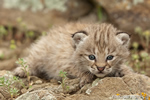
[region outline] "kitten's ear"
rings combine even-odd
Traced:
[[[77,47],[77,45],[84,41],[87,36],[88,36],[86,32],[84,31],[81,31],[74,33],[72,36],[74,43],[75,47]]]
[[[125,32],[118,32],[116,35],[121,44],[128,47],[130,40],[130,35]]]

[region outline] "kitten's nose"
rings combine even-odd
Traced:
[[[106,68],[104,67],[97,67],[97,69],[101,72]]]

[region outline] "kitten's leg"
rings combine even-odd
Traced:
[[[88,83],[92,83],[92,82],[96,77],[92,74],[90,72],[86,72],[82,74],[80,80],[80,87],[82,87],[86,84]]]
[[[122,65],[118,71],[116,72],[115,77],[122,77],[126,75],[133,74],[134,73],[132,69],[129,67],[125,65]]]
[[[17,67],[13,72],[15,76],[18,76],[24,78],[22,77],[27,77],[26,72],[25,73],[24,68],[22,67]],[[30,73],[28,68],[26,68],[26,71],[28,71]]]
[[[80,77],[80,83],[79,83],[81,88],[82,87],[86,84],[89,83],[90,83],[96,78],[92,73],[88,72],[82,72],[78,69],[77,68],[72,66],[73,67],[68,67],[63,71],[65,71],[69,74],[67,75],[70,76],[74,78],[78,77],[79,79]],[[69,76],[69,78],[70,78],[70,77]]]
[[[24,59],[26,63],[24,66],[29,66],[26,68],[19,66],[13,71],[13,74],[16,76],[23,77],[27,77],[27,75],[26,70],[29,74],[30,75],[34,75],[35,73],[34,66],[33,66],[35,63],[34,59],[31,59],[28,57]],[[30,61],[29,62],[29,60],[30,60]],[[32,66],[31,67],[31,65],[32,65]]]

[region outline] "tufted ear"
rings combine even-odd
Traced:
[[[76,48],[79,44],[83,42],[88,35],[87,34],[85,31],[81,31],[74,33],[72,36],[75,47]]]
[[[128,47],[130,40],[130,35],[125,32],[118,32],[116,35],[119,42],[123,45],[127,47]]]

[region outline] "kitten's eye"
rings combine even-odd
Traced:
[[[95,56],[93,55],[89,55],[89,59],[91,60],[95,60]]]
[[[112,60],[114,56],[110,55],[108,56],[107,56],[106,60]]]

